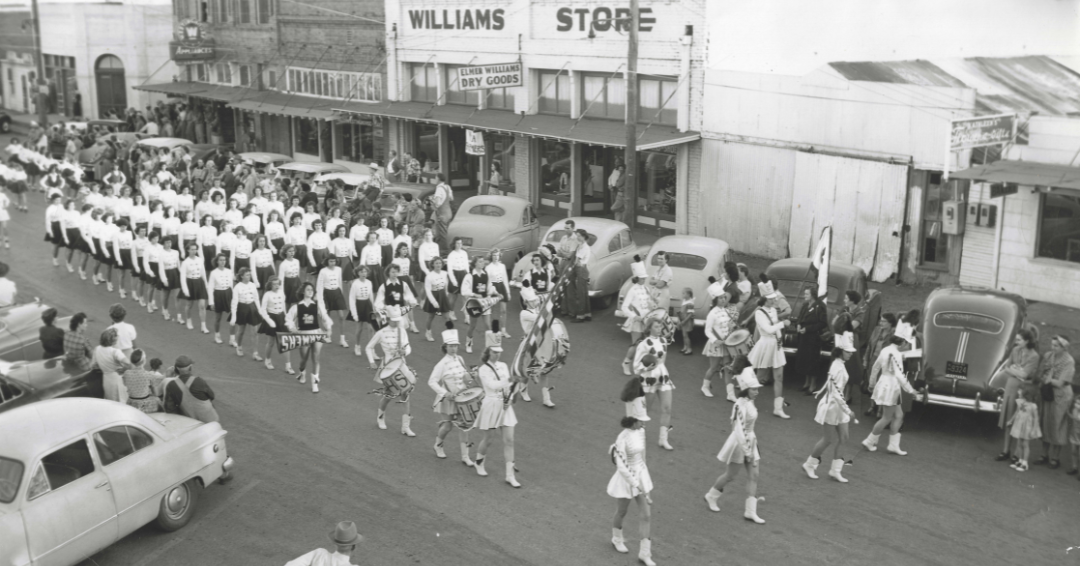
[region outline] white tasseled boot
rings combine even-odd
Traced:
[[[313,373],[311,377],[312,393],[319,394],[319,385],[320,379],[318,375]]]
[[[229,339],[229,345],[233,347],[237,347],[238,345],[236,341],[236,337],[234,334],[230,334]]]
[[[385,420],[385,411],[378,411],[377,416],[377,424],[378,428],[382,430],[386,430],[387,426]]]
[[[632,367],[632,363],[629,359],[624,359],[621,364],[624,375],[629,376],[633,375]]]
[[[890,435],[888,444],[887,449],[888,452],[899,455],[907,455],[906,451],[901,450],[900,446],[901,434],[899,433],[895,433]]]
[[[529,391],[527,385],[526,387],[522,389],[520,393],[520,397],[523,401],[527,402],[531,402],[532,400],[529,394]]]
[[[402,420],[401,433],[406,436],[410,437],[414,437],[417,435],[410,429],[411,419],[411,415],[403,415]]]
[[[551,398],[551,394],[550,392],[552,388],[544,387],[542,389],[543,405],[549,408],[554,408],[555,406]]]
[[[747,520],[752,521],[758,524],[764,524],[765,520],[761,519],[757,514],[758,497],[747,497],[745,504],[744,518]]]
[[[667,450],[673,450],[673,447],[669,444],[668,439],[670,430],[672,427],[661,426],[660,429],[658,445],[663,448]]]
[[[505,481],[510,485],[515,488],[520,488],[521,484],[516,480],[515,474],[515,470],[513,462],[507,462],[505,465],[506,470]]]
[[[204,334],[209,334],[210,332],[205,323],[201,323],[201,332]]]
[[[475,464],[469,455],[469,444],[465,442],[459,442],[459,447],[460,445],[462,463],[467,466],[472,468]]]
[[[820,459],[816,458],[812,456],[808,456],[807,460],[802,465],[802,467],[808,476],[812,479],[818,479],[818,476],[816,474],[816,470],[820,463]]]
[[[879,441],[880,435],[870,433],[867,438],[861,442],[868,451],[873,452],[877,450],[877,445]]]
[[[723,492],[714,488],[710,488],[704,497],[707,503],[710,510],[714,512],[720,512],[720,509],[718,505],[718,502]]]
[[[705,397],[710,398],[715,397],[711,391],[711,380],[703,380],[703,383],[701,389],[702,392]]]
[[[726,386],[726,395],[727,393],[726,400],[729,402],[735,402],[736,398],[734,388],[734,384],[728,383]]]
[[[844,465],[844,459],[835,459],[833,461],[828,475],[833,478],[839,482],[844,483],[848,483],[848,480],[841,475],[842,470]]]
[[[621,553],[628,553],[629,549],[626,547],[625,542],[622,531],[621,529],[612,528],[612,537],[611,541],[617,551]]]
[[[652,560],[651,553],[651,540],[645,539],[640,542],[640,548],[638,557],[640,562],[644,563],[647,566],[656,566],[656,563]]]
[[[774,415],[779,417],[783,419],[788,419],[791,417],[784,412],[784,401],[783,397],[778,397],[774,399]]]
[[[488,476],[488,473],[486,471],[484,463],[484,457],[478,454],[477,458],[474,465],[478,475],[484,477]]]
[[[434,450],[437,457],[441,459],[445,459],[447,457],[444,450],[442,441],[437,439],[434,445]]]

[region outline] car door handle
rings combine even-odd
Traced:
[[[95,487],[96,489],[101,488],[108,485],[110,481],[106,480],[96,486]]]

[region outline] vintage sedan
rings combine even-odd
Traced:
[[[301,181],[312,182],[316,178],[329,173],[350,173],[349,169],[343,165],[331,163],[313,162],[300,162],[294,161],[286,163],[277,166],[278,171],[284,176],[295,181]],[[313,185],[311,189],[321,196],[325,191],[325,188],[318,185]]]
[[[56,398],[71,397],[83,397],[104,398],[102,372],[96,369],[85,371],[72,366],[61,357],[29,362],[13,362],[0,361],[0,414],[38,401]]]
[[[244,152],[236,155],[242,162],[254,165],[257,170],[262,171],[268,165],[278,166],[293,161],[292,157],[288,155],[278,153],[262,152]]]
[[[590,283],[589,296],[602,302],[605,307],[610,306],[615,300],[621,286],[631,275],[630,265],[633,261],[633,256],[639,254],[644,256],[650,247],[635,244],[631,231],[625,223],[609,219],[594,217],[574,217],[557,221],[549,228],[540,245],[549,243],[557,247],[560,240],[569,233],[565,224],[567,220],[573,220],[577,229],[584,229],[589,235],[588,241],[592,254],[589,266]],[[518,278],[532,268],[532,257],[537,251],[526,255],[515,264],[511,277]]]
[[[850,290],[859,292],[866,308],[860,326],[868,333],[877,323],[881,314],[881,295],[879,291],[869,288],[867,275],[864,270],[854,265],[831,261],[827,285],[827,296],[825,300],[828,312],[828,320],[832,323],[838,313],[843,307],[845,293]],[[811,259],[788,258],[776,261],[768,266],[765,272],[774,283],[776,289],[782,293],[793,309],[793,317],[797,315],[802,305],[801,292],[803,288],[816,286],[816,275],[810,272]],[[796,349],[796,335],[794,326],[784,330],[783,350],[791,355]],[[831,349],[832,344],[828,343],[824,346]],[[822,354],[828,356],[828,351],[823,350]]]
[[[43,325],[41,318],[42,313],[50,307],[37,301],[31,303],[12,306],[0,310],[0,359],[9,361],[30,360],[37,360],[43,357],[43,351],[39,336],[39,330]],[[62,329],[67,329],[71,317],[63,317],[54,321],[54,325]]]
[[[0,541],[0,564],[70,566],[96,553],[152,521],[167,532],[181,528],[192,518],[202,489],[228,476],[234,462],[227,454],[224,431],[218,423],[203,423],[183,416],[161,413],[148,415],[132,407],[101,399],[54,399],[0,414],[0,428],[6,440],[0,445]]]
[[[503,264],[510,265],[529,250],[536,249],[539,244],[540,224],[532,204],[527,200],[513,196],[486,195],[471,197],[462,202],[455,216],[449,225],[447,243],[458,237],[462,238],[464,247],[471,257],[478,255],[485,255],[495,248],[502,250]]]
[[[223,146],[219,146],[214,144],[196,144],[184,138],[153,137],[141,139],[135,143],[138,147],[156,152],[163,148],[167,149],[171,152],[181,147],[185,147],[190,151],[193,162],[200,159],[204,161],[216,158]]]
[[[381,210],[385,214],[390,214],[394,212],[399,198],[403,198],[407,194],[411,194],[414,200],[422,203],[426,199],[434,195],[436,186],[429,183],[412,183],[396,181],[391,184],[385,185],[379,198]]]
[[[911,357],[918,361],[917,380],[925,382],[927,388],[915,399],[927,404],[969,409],[979,412],[1000,412],[1006,379],[991,380],[998,369],[1007,361],[1016,335],[1022,328],[1029,327],[1038,336],[1037,329],[1027,323],[1026,301],[1018,295],[986,288],[948,287],[935,290],[928,296],[923,309],[923,347],[921,352],[913,351]]]
[[[657,268],[657,252],[664,251],[668,256],[668,265],[672,268],[673,278],[670,287],[670,305],[659,305],[677,311],[682,305],[682,289],[689,287],[694,291],[695,326],[703,327],[709,311],[707,288],[710,284],[708,277],[720,278],[723,273],[723,265],[728,260],[729,246],[724,240],[700,236],[678,235],[663,237],[652,245],[647,255],[643,256],[649,276],[655,275]],[[621,305],[622,301],[632,284],[632,278],[628,278],[620,290],[617,304]],[[614,314],[621,317],[626,316],[620,309]]]

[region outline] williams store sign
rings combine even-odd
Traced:
[[[214,40],[209,33],[207,24],[198,22],[190,19],[186,19],[179,22],[174,31],[174,41],[170,42],[170,58],[175,61],[190,61],[215,59],[215,47]]]

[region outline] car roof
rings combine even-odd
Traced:
[[[307,173],[349,172],[348,168],[340,164],[313,162],[304,162],[296,161],[283,164],[276,168],[282,170],[297,171]]]
[[[314,178],[314,182],[325,182],[333,180],[340,180],[345,184],[351,186],[356,186],[371,180],[371,176],[357,173],[349,173],[334,172],[330,173],[324,173]]]
[[[236,155],[242,160],[250,160],[259,163],[269,163],[275,161],[289,161],[293,157],[283,154],[268,152],[243,152]]]
[[[947,310],[959,310],[967,312],[975,312],[1000,317],[1026,313],[1026,300],[1019,295],[986,287],[947,286],[934,290],[927,298],[924,310],[928,319],[930,314]],[[1007,323],[1012,321],[1003,318]]]
[[[625,223],[611,219],[596,217],[571,217],[573,218],[561,219],[554,223],[545,235],[546,240],[547,234],[555,230],[565,230],[565,222],[569,220],[574,222],[577,229],[584,229],[590,234],[595,235],[599,241],[600,236],[613,234],[630,228]]]
[[[479,205],[492,205],[502,207],[510,214],[519,213],[530,204],[528,200],[514,196],[492,195],[480,195],[467,198],[462,203],[459,208],[459,214],[463,211],[467,214],[469,208]]]
[[[182,145],[196,145],[191,141],[186,139],[180,138],[154,137],[156,138],[147,138],[137,141],[138,145],[159,148],[161,147],[172,148]]]
[[[664,251],[674,253],[685,253],[703,256],[711,262],[720,259],[729,248],[728,243],[723,240],[709,237],[689,235],[669,235],[659,239],[650,247],[649,257],[658,251]],[[714,254],[719,250],[719,256]]]
[[[0,456],[18,459],[28,464],[43,452],[102,425],[120,421],[135,422],[155,431],[161,428],[153,425],[152,419],[134,407],[103,399],[81,398],[64,398],[47,400],[16,408],[0,414],[0,430],[4,431],[5,440]]]

